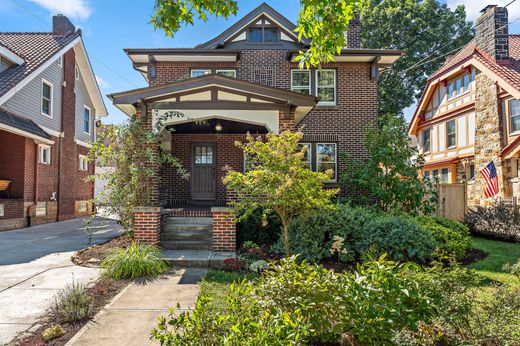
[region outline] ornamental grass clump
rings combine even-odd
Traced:
[[[65,322],[74,323],[88,319],[93,314],[93,299],[88,293],[84,286],[74,281],[59,292],[55,298],[55,301],[52,307],[53,312],[59,322]]]
[[[115,279],[133,279],[141,277],[146,277],[158,275],[164,272],[169,268],[167,263],[159,248],[155,246],[133,242],[131,246],[126,249],[120,248],[116,248],[102,261],[101,266],[105,271],[105,275]]]

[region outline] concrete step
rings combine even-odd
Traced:
[[[207,232],[192,232],[185,231],[181,232],[163,232],[161,235],[161,241],[171,241],[182,240],[207,241],[211,242],[213,236],[211,231]]]
[[[161,240],[159,244],[162,249],[169,250],[212,250],[212,242],[204,240],[187,240],[163,241]]]
[[[163,228],[163,232],[177,233],[190,232],[198,232],[202,233],[207,232],[211,232],[212,230],[212,225],[187,224],[166,224]]]
[[[187,225],[185,224],[192,225],[207,225],[212,226],[213,222],[213,218],[195,217],[170,217],[166,219],[165,224],[168,225],[173,225],[171,224],[180,225]]]
[[[218,267],[222,266],[225,259],[230,258],[235,258],[236,256],[234,252],[214,252],[210,250],[162,250],[163,254],[168,262],[173,265],[180,267]]]

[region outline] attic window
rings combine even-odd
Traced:
[[[248,33],[248,41],[251,43],[275,43],[279,41],[279,36],[277,28],[269,27],[264,27],[263,25],[260,27],[255,27],[249,28]]]

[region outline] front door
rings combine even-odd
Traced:
[[[196,200],[212,200],[216,199],[216,148],[215,143],[201,143],[192,143],[191,160],[192,171],[190,180],[191,188],[191,199]]]

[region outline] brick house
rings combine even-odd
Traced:
[[[424,177],[428,179],[437,178],[446,183],[458,183],[467,182],[467,197],[468,205],[486,204],[492,201],[484,199],[485,180],[478,170],[493,160],[499,177],[499,198],[518,198],[520,194],[519,170],[520,136],[520,35],[508,35],[508,14],[506,8],[491,5],[485,7],[476,22],[476,37],[452,57],[436,72],[430,77],[409,127],[409,134],[417,137],[418,148],[425,157]]]
[[[95,119],[107,113],[79,31],[70,22],[64,15],[53,16],[53,32],[0,32],[0,180],[3,186],[0,190],[0,231],[88,215],[93,207],[87,202],[93,198],[93,185],[83,180],[93,172],[94,166],[86,162],[84,158],[88,151],[88,142],[95,139]]]
[[[355,19],[346,35],[349,47],[342,50],[333,63],[324,64],[319,70],[300,70],[295,59],[299,51],[308,47],[308,41],[298,42],[295,25],[264,2],[216,37],[193,48],[125,49],[135,68],[149,83],[148,87],[109,95],[115,106],[129,115],[138,114],[150,128],[157,118],[172,110],[180,111],[185,116],[166,120],[161,150],[169,151],[181,161],[190,174],[189,179],[182,179],[172,167],[156,167],[161,178],[153,187],[155,195],[148,208],[139,209],[136,215],[136,238],[157,243],[162,236],[161,246],[178,249],[196,247],[218,250],[235,250],[234,223],[227,218],[228,209],[223,208],[232,197],[222,183],[225,165],[239,171],[247,169],[248,163],[242,151],[234,146],[234,141],[244,141],[247,133],[256,134],[279,133],[285,130],[301,130],[305,134],[301,144],[308,147],[307,163],[310,169],[319,171],[333,169],[335,173],[329,185],[336,185],[344,168],[338,154],[346,153],[355,158],[366,158],[363,142],[365,128],[377,120],[377,81],[380,70],[389,67],[402,55],[401,51],[361,49],[359,45],[360,23]],[[188,229],[178,224],[204,223],[203,218],[207,219],[208,241],[203,244],[196,237],[190,238],[185,234],[170,234]],[[188,216],[200,219],[188,221],[181,218]],[[161,236],[161,218],[166,226]],[[167,131],[170,127],[174,129],[173,135]]]

